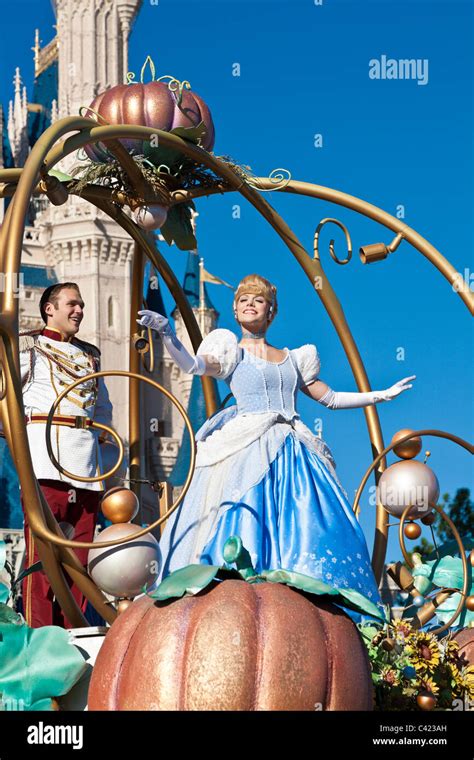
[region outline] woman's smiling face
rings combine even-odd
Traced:
[[[236,304],[237,312],[237,319],[242,326],[252,326],[267,327],[267,316],[269,308],[269,304],[263,296],[252,293],[242,293],[239,297]]]

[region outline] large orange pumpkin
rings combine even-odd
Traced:
[[[89,691],[89,710],[349,710],[360,711],[373,710],[372,687],[370,666],[364,644],[353,621],[339,607],[279,583],[251,583],[231,579],[219,582],[214,581],[197,595],[159,602],[147,596],[141,597],[116,619],[107,635],[95,663]]]

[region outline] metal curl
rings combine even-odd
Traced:
[[[183,89],[185,88],[189,90],[191,89],[191,85],[188,80],[181,81],[171,75],[164,75],[155,80],[155,81],[159,82],[165,79],[169,79],[168,88],[173,94],[178,93],[176,101],[179,108],[182,100]]]
[[[109,122],[97,111],[96,111],[89,106],[80,106],[79,111],[79,115],[85,118],[91,118],[93,117],[95,121],[103,126],[111,126],[110,122]],[[88,112],[87,114],[80,113],[84,110]],[[88,116],[92,113],[92,117]]]
[[[463,569],[463,584],[462,589],[455,589],[456,592],[460,593],[460,598],[455,611],[449,620],[441,626],[431,631],[434,635],[438,635],[449,629],[461,614],[468,592],[469,575],[467,561],[464,548],[461,537],[455,525],[448,515],[438,505],[434,504],[433,507],[448,525],[452,533],[457,544]],[[412,559],[406,549],[403,527],[412,505],[408,505],[404,510],[400,519],[399,528],[399,541],[403,556],[409,568],[413,568],[414,564]],[[435,615],[436,600],[430,601],[421,608],[413,619],[415,621],[418,619],[420,627]],[[448,589],[444,587],[441,589],[436,589],[436,598],[443,593],[448,593]],[[430,605],[433,605],[433,610],[430,610]]]
[[[290,170],[283,168],[276,168],[278,169],[273,169],[266,180],[269,180],[275,184],[282,183],[272,188],[268,188],[266,189],[260,186],[258,177],[247,177],[247,184],[261,192],[272,192],[275,190],[280,190],[287,186],[292,179]],[[276,173],[280,171],[280,175]]]
[[[337,257],[334,250],[334,239],[330,239],[329,247],[330,255],[337,264],[344,265],[350,262],[352,255],[352,241],[347,227],[340,221],[334,218],[326,218],[321,220],[317,227],[314,235],[313,246],[314,254],[313,259],[320,261],[318,245],[319,241],[319,235],[321,230],[325,224],[330,223],[336,224],[345,234],[347,249],[347,258],[342,260]]]

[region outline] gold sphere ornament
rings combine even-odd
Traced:
[[[406,460],[414,458],[420,453],[422,446],[422,440],[420,436],[416,436],[401,443],[394,446],[393,450],[396,455],[402,459]],[[391,440],[392,445],[409,433],[413,433],[414,431],[410,429],[401,429],[394,434]]]
[[[386,651],[391,651],[395,648],[395,643],[394,639],[388,638],[387,638],[383,640],[381,644],[382,648]]]
[[[436,699],[434,695],[430,692],[426,691],[421,691],[417,696],[417,704],[419,708],[425,711],[433,710],[436,705]]]
[[[437,477],[431,468],[418,460],[401,460],[389,466],[382,474],[376,489],[377,499],[392,516],[400,518],[407,507],[412,506],[406,518],[413,519],[424,517],[437,502],[439,495],[439,485]]]
[[[117,614],[119,615],[126,611],[130,606],[133,602],[133,600],[129,599],[120,599],[117,604],[116,611],[117,609]]]
[[[114,524],[125,523],[130,522],[138,514],[139,506],[139,502],[136,494],[129,489],[121,486],[117,486],[108,490],[103,497],[100,504],[103,515]]]
[[[469,553],[469,558],[471,566],[474,567],[474,550],[471,550],[470,555]]]
[[[467,609],[468,610],[472,612],[474,611],[474,595],[470,595],[472,596],[468,596],[466,599],[465,605]]]
[[[407,538],[413,540],[417,539],[420,535],[422,531],[421,532],[421,527],[417,524],[413,522],[409,522],[409,523],[404,525],[404,533]]]

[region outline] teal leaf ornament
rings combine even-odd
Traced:
[[[0,605],[0,679],[3,709],[37,710],[46,711],[52,710],[52,698],[66,694],[86,671],[88,666],[79,649],[69,642],[69,635],[67,631],[57,626],[45,626],[38,628],[30,628],[24,621],[22,617],[5,605]]]
[[[194,595],[200,592],[214,580],[222,581],[232,578],[251,583],[267,582],[284,584],[304,592],[323,597],[327,601],[341,604],[355,611],[371,616],[384,623],[390,622],[385,612],[358,591],[348,588],[340,589],[306,575],[282,569],[264,570],[258,575],[251,564],[250,557],[239,536],[231,536],[224,545],[223,554],[225,560],[236,564],[237,570],[228,567],[194,564],[179,569],[171,573],[151,592],[146,592],[148,596],[161,601],[175,597],[181,597],[186,594]]]

